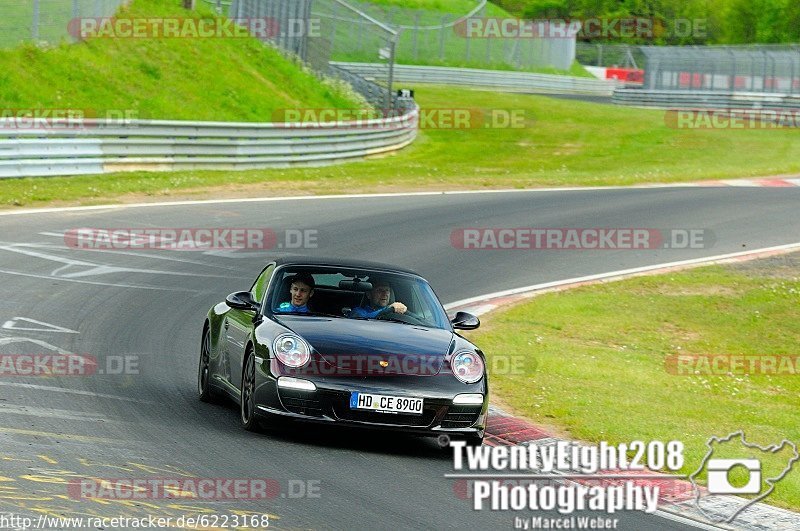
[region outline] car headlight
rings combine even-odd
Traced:
[[[310,358],[310,347],[304,340],[295,334],[285,333],[276,337],[273,344],[273,350],[277,358],[286,366],[292,368],[299,368],[306,364]]]
[[[451,360],[451,368],[456,378],[465,383],[471,384],[480,380],[483,376],[485,368],[483,360],[476,352],[467,350],[455,352]]]

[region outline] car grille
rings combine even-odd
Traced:
[[[280,389],[279,394],[280,398],[283,405],[287,410],[293,413],[318,417],[322,417],[322,408],[319,400],[315,398],[313,393],[303,391]]]
[[[381,413],[369,411],[353,410],[348,407],[340,405],[334,408],[336,416],[342,420],[402,426],[409,426],[422,427],[429,426],[432,422],[435,415],[435,411],[429,410],[423,410],[423,413],[419,415],[395,414],[391,413]]]
[[[442,420],[440,426],[443,428],[464,428],[469,427],[476,422],[481,410],[481,406],[451,406]]]

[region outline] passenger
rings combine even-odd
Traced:
[[[393,312],[400,314],[406,313],[407,309],[406,305],[400,302],[394,302],[390,304],[392,289],[388,281],[382,279],[372,280],[372,289],[368,293],[368,299],[366,304],[353,309],[349,316],[353,318],[376,318],[381,315],[387,314]]]
[[[313,295],[315,286],[315,282],[312,275],[307,273],[299,273],[290,278],[291,283],[290,287],[291,301],[281,303],[275,311],[279,313],[308,313],[312,311],[309,307],[309,300]]]

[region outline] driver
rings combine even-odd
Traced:
[[[372,282],[372,288],[368,293],[368,299],[366,304],[353,309],[348,317],[361,318],[376,318],[381,315],[387,314],[393,312],[400,314],[406,313],[407,309],[406,305],[400,302],[389,303],[391,296],[391,287],[388,281],[382,279],[378,279]]]

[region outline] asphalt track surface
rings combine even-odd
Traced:
[[[230,292],[247,289],[265,261],[283,250],[254,252],[88,251],[66,248],[61,234],[71,228],[256,227],[318,230],[318,248],[301,251],[306,254],[372,259],[411,267],[427,277],[445,303],[494,291],[591,274],[789,243],[798,240],[800,189],[754,188],[667,188],[465,194],[395,197],[322,199],[131,208],[0,217],[0,277],[4,286],[0,309],[0,354],[64,351],[95,356],[105,373],[113,356],[136,356],[139,374],[0,378],[0,512],[78,516],[178,516],[199,511],[269,513],[275,528],[376,529],[425,528],[511,529],[514,517],[531,513],[475,511],[453,489],[451,456],[441,451],[433,440],[346,430],[294,427],[254,435],[240,429],[235,406],[201,404],[196,397],[196,373],[201,327],[206,311]],[[570,251],[564,250],[463,251],[451,247],[451,230],[468,227],[616,227],[705,229],[714,233],[713,245],[700,249]],[[75,500],[66,484],[79,478],[186,477],[212,478],[272,478],[280,484],[282,494],[265,501],[210,502],[154,500],[143,503]],[[678,529],[685,525],[641,513],[622,514],[619,529]],[[307,481],[319,489],[319,497],[293,497]],[[63,327],[60,331],[19,317]]]

